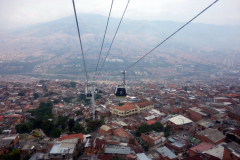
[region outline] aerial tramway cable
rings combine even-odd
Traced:
[[[100,52],[97,64],[94,77],[95,77],[96,74],[98,69],[98,66],[101,55],[103,47],[103,45],[104,43],[107,30],[110,17],[111,13],[114,0],[112,0],[111,6],[110,9],[108,18],[106,26],[104,35],[102,43]]]
[[[153,51],[169,39],[173,36],[178,32],[181,30],[195,19],[208,9],[212,6],[217,2],[220,0],[217,0],[215,1],[210,5],[202,11],[189,21],[185,24],[172,34],[168,37],[155,47],[143,56],[138,60],[131,65],[127,68],[123,71],[127,71],[128,70],[144,58]],[[110,80],[110,81],[114,79],[120,75],[120,74],[116,76],[111,79]]]
[[[124,16],[129,4],[130,0],[128,0],[127,4],[124,11],[120,21],[118,25],[117,29],[113,38],[110,46],[106,55],[103,63],[97,75],[99,75],[100,74],[102,69],[104,65],[106,60],[111,48],[116,36],[119,29]],[[96,74],[95,72],[94,78],[95,78]]]
[[[87,81],[88,84],[88,73],[87,72],[85,60],[83,50],[81,39],[81,37],[79,27],[77,17],[75,6],[74,0],[72,0],[74,10],[75,18],[77,26],[78,33],[80,45],[83,59],[85,70]]]

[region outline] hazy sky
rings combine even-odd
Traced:
[[[26,26],[26,25],[49,21],[57,19],[68,16],[73,14],[72,0],[0,0],[0,29],[15,28],[21,26]],[[128,9],[126,13],[125,18],[131,19],[142,20],[168,20],[186,22],[213,2],[215,0],[131,0]],[[240,0],[219,0],[215,5],[194,21],[195,22],[205,23],[210,24],[229,24],[240,25]],[[77,13],[92,13],[99,14],[107,16],[109,11],[110,5],[112,0],[75,0],[76,7]],[[113,6],[112,17],[121,17],[123,11],[128,0],[115,0]]]

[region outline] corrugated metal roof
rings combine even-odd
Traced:
[[[177,115],[179,116],[174,117],[168,120],[170,121],[177,125],[181,125],[186,124],[194,122],[193,121],[181,115]]]
[[[147,156],[143,153],[138,153],[140,154],[136,154],[139,160],[153,160],[151,158]]]
[[[131,153],[131,151],[130,147],[120,146],[116,146],[112,147],[105,147],[105,153],[118,154],[126,154],[126,155]]]
[[[160,148],[155,149],[164,157],[168,157],[169,159],[173,159],[178,157],[170,150],[165,146],[164,146]]]

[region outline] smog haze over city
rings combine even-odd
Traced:
[[[240,160],[240,8],[240,0],[37,0],[0,0],[0,160],[133,160]]]
[[[21,1],[11,0],[1,2],[0,23],[0,44],[1,48],[0,53],[1,61],[0,74],[5,77],[21,75],[22,78],[28,76],[37,78],[82,80],[86,79],[84,73],[85,73],[74,15],[72,3],[64,0],[56,1],[48,1],[44,0],[40,2],[28,0]],[[240,12],[238,8],[240,4],[239,0],[231,0],[231,4],[229,1],[220,1],[198,17],[191,23],[147,56],[128,71],[127,76],[130,80],[135,77],[156,79],[166,79],[179,78],[187,76],[198,76],[203,74],[209,76],[239,75],[239,50],[240,34],[238,31],[240,24]],[[99,61],[99,70],[106,57],[106,62],[102,68],[99,78],[105,80],[109,79],[128,67],[173,33],[191,19],[204,9],[210,4],[208,0],[200,1],[196,1],[186,0],[177,2],[172,0],[159,1],[155,0],[149,3],[145,0],[130,2],[127,9],[115,39],[107,57],[107,53],[127,2],[126,0],[121,0],[113,3],[111,14],[105,40]],[[89,72],[89,77],[93,77],[97,64],[109,12],[109,8],[111,5],[111,0],[97,1],[75,1],[82,41],[83,51],[85,56],[87,72]]]

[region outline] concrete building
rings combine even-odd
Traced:
[[[104,135],[111,135],[113,132],[112,128],[106,125],[102,125],[98,130],[98,133]]]
[[[111,106],[110,108],[110,112],[114,115],[119,117],[123,117],[127,116],[136,115],[149,109],[153,109],[154,107],[154,102],[150,101],[147,102],[143,101],[138,101],[140,102],[130,103],[126,102],[128,103],[126,103],[122,106]]]
[[[162,159],[173,160],[177,160],[178,158],[174,153],[165,146],[164,146],[160,148],[155,149],[161,154],[161,156],[164,158]]]
[[[215,129],[212,129],[210,128],[203,131],[199,132],[195,135],[195,136],[203,141],[215,144],[217,144],[221,143],[225,141],[226,136],[222,134],[219,130]]]
[[[193,121],[181,115],[177,115],[179,116],[176,116],[172,118],[168,119],[168,120],[167,124],[171,126],[171,130],[174,131],[188,130],[191,126],[191,125],[193,122]]]
[[[162,143],[166,140],[165,139],[162,134],[161,134],[157,132],[149,132],[147,133],[141,133],[141,138],[149,144],[149,146],[153,146],[157,144]]]

